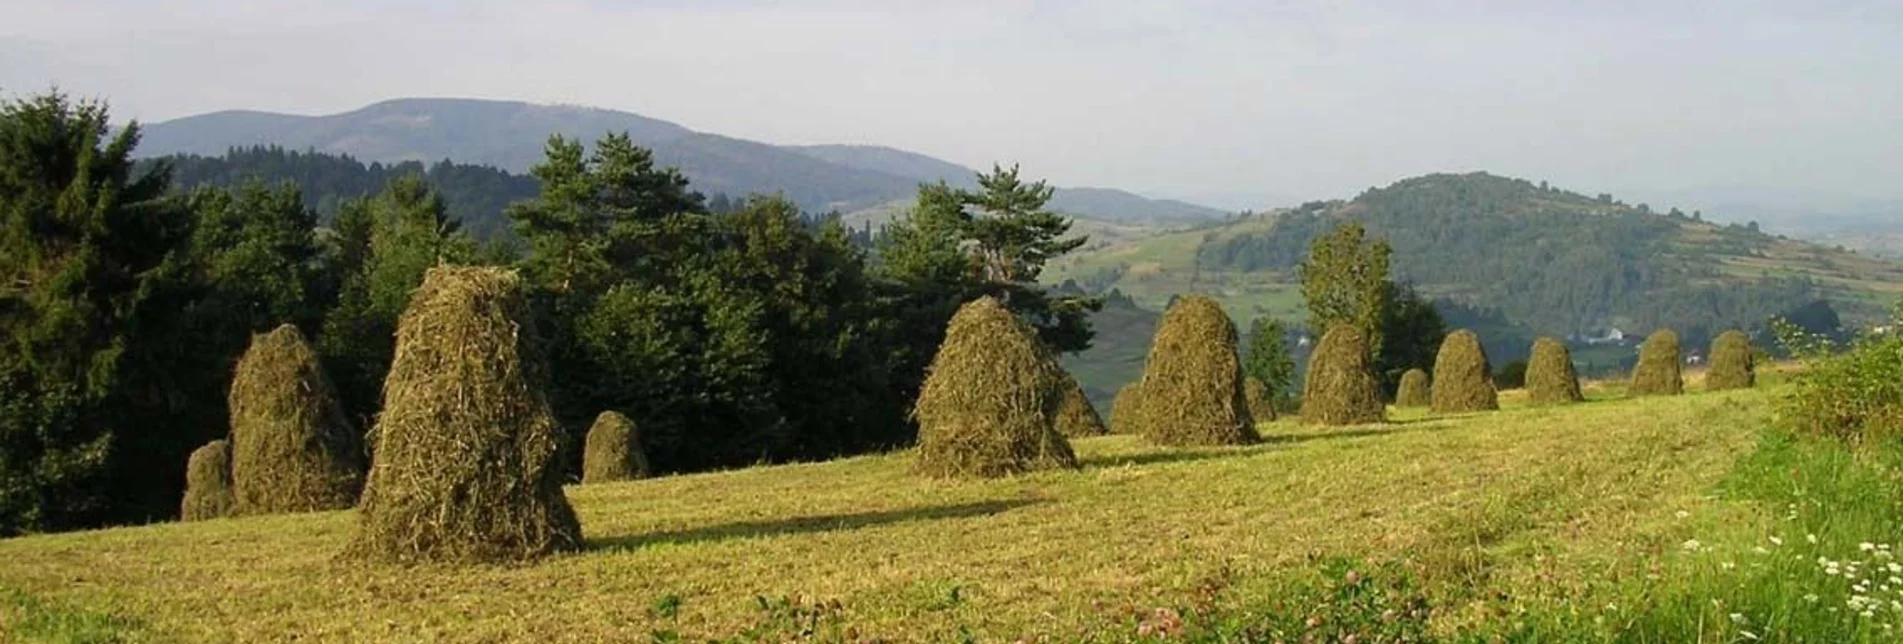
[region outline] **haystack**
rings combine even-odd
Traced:
[[[1245,402],[1250,415],[1255,423],[1273,422],[1277,417],[1272,398],[1267,385],[1258,378],[1249,377],[1245,379]]]
[[[1583,397],[1576,370],[1567,345],[1556,339],[1548,337],[1540,337],[1533,343],[1527,369],[1525,386],[1531,404],[1539,405],[1564,404],[1582,401]]]
[[[997,477],[1047,468],[1073,468],[1078,465],[1066,439],[1054,426],[1065,395],[1063,373],[1047,350],[1042,347],[1030,327],[989,296],[963,305],[950,321],[945,338],[933,360],[914,410],[919,426],[919,443],[915,469],[924,475],[938,477]]]
[[[545,397],[547,374],[518,275],[502,268],[446,267],[430,268],[398,323],[394,361],[384,387],[384,404],[376,425],[374,458],[362,500],[357,534],[346,556],[397,562],[490,562],[523,560],[581,545],[581,530],[563,491],[557,455],[559,430]]]
[[[1395,397],[1395,406],[1403,408],[1411,408],[1428,407],[1431,403],[1431,382],[1429,374],[1424,370],[1417,368],[1413,368],[1404,373],[1398,385]]]
[[[1305,422],[1324,425],[1349,425],[1384,422],[1385,408],[1376,379],[1369,364],[1367,340],[1359,330],[1349,325],[1336,325],[1328,330],[1310,357],[1304,385],[1301,417]]]
[[[1497,410],[1499,405],[1490,362],[1478,337],[1471,331],[1462,329],[1447,334],[1436,358],[1431,388],[1431,409],[1436,413],[1458,413]]]
[[[284,324],[267,333],[253,336],[251,345],[237,365],[229,396],[231,459],[231,474],[236,514],[263,514],[343,509],[354,505],[361,487],[364,467],[360,442],[339,403],[333,385],[324,372],[318,356],[295,325]]]
[[[1112,432],[1118,434],[1136,434],[1142,413],[1140,409],[1141,399],[1140,381],[1129,383],[1120,388],[1113,400],[1109,427]]]
[[[230,516],[234,504],[230,474],[230,446],[226,440],[215,440],[195,450],[189,456],[187,472],[187,484],[181,508],[181,520],[193,521]]]
[[[1143,377],[1143,398],[1137,431],[1152,442],[1164,445],[1241,445],[1259,440],[1247,406],[1235,326],[1214,299],[1199,294],[1181,298],[1166,312],[1155,335]]]
[[[1730,389],[1749,388],[1755,386],[1755,368],[1753,350],[1749,337],[1740,330],[1728,330],[1714,338],[1709,355],[1709,367],[1706,379],[1706,388],[1713,391]]]
[[[648,463],[640,444],[636,426],[626,415],[613,411],[603,411],[588,430],[585,440],[582,483],[593,483],[643,479],[652,475]]]
[[[1108,431],[1103,420],[1089,400],[1081,386],[1072,375],[1064,374],[1062,384],[1064,395],[1057,413],[1055,424],[1059,433],[1067,437],[1076,437],[1106,435]]]
[[[1630,396],[1677,395],[1683,392],[1679,338],[1674,331],[1667,329],[1660,329],[1647,338],[1640,348],[1638,361],[1634,369],[1628,392]]]

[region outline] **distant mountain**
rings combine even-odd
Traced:
[[[386,101],[343,114],[305,116],[249,111],[223,111],[145,125],[141,156],[188,154],[218,156],[235,147],[270,146],[348,156],[369,163],[451,160],[461,164],[490,165],[520,175],[542,159],[547,137],[557,134],[590,142],[607,133],[627,131],[638,144],[652,149],[660,165],[679,167],[704,194],[783,193],[807,210],[851,212],[910,198],[920,182],[942,180],[969,186],[974,174],[970,169],[920,154],[880,146],[779,146],[691,130],[678,124],[626,112],[595,108],[470,99],[409,98]],[[1221,215],[1220,211],[1178,202],[1152,201],[1133,194],[1061,190],[1055,201],[1063,210],[1111,219],[1180,219]]]

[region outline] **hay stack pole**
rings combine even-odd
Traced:
[[[1413,368],[1404,373],[1398,385],[1395,397],[1395,406],[1402,408],[1414,408],[1427,407],[1431,405],[1431,379],[1427,372],[1418,368]]]
[[[236,514],[266,514],[343,509],[354,505],[361,487],[364,468],[360,444],[314,351],[297,328],[286,323],[267,333],[253,336],[251,345],[237,365],[229,395],[231,458],[231,474]]]
[[[1668,329],[1660,329],[1648,337],[1641,346],[1638,359],[1628,391],[1629,396],[1677,395],[1683,392],[1679,338],[1676,333]]]
[[[1078,467],[1073,451],[1055,424],[1064,396],[1064,374],[1027,325],[992,298],[985,297],[963,305],[950,320],[945,338],[934,358],[915,407],[920,436],[914,470],[929,477],[999,477],[1041,469]]]
[[[1257,423],[1272,422],[1278,418],[1267,385],[1259,379],[1254,377],[1246,377],[1245,382],[1245,401],[1252,420]]]
[[[1539,337],[1532,345],[1526,378],[1526,387],[1531,405],[1567,404],[1584,400],[1569,348],[1562,341],[1548,337]]]
[[[1499,410],[1498,399],[1489,359],[1475,332],[1462,329],[1447,335],[1437,355],[1431,389],[1431,409],[1436,413],[1460,413]]]
[[[185,521],[195,521],[223,517],[231,514],[234,503],[232,491],[230,468],[230,446],[226,440],[215,440],[195,450],[189,456],[187,471],[187,485],[181,508],[181,519]]]
[[[628,417],[615,411],[603,411],[589,428],[585,441],[582,483],[597,483],[641,479],[649,477],[651,473],[646,457],[640,446],[638,429]]]
[[[1706,389],[1713,391],[1754,387],[1755,383],[1755,368],[1753,350],[1749,337],[1740,330],[1728,330],[1714,338],[1709,355],[1709,367],[1706,379]]]
[[[1064,397],[1057,412],[1056,427],[1062,435],[1073,438],[1080,437],[1106,435],[1108,431],[1103,420],[1089,400],[1081,386],[1074,377],[1067,373],[1063,377],[1063,385]]]
[[[1301,417],[1306,423],[1337,426],[1384,422],[1386,412],[1376,379],[1369,364],[1366,338],[1360,331],[1349,325],[1336,325],[1328,330],[1310,357],[1304,385]]]
[[[1142,402],[1137,431],[1152,442],[1163,445],[1238,445],[1260,440],[1247,406],[1235,326],[1214,299],[1203,295],[1192,295],[1182,298],[1166,312],[1155,335],[1142,380]]]
[[[392,562],[500,562],[525,560],[581,545],[581,529],[562,491],[557,453],[559,428],[545,399],[546,365],[533,340],[535,335],[518,275],[502,268],[446,267],[430,268],[398,323],[394,361],[384,387],[384,406],[376,425],[374,458],[361,504],[358,529],[345,557]]]

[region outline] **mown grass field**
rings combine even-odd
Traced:
[[[1763,529],[1777,512],[1714,491],[1758,440],[1769,413],[1766,390],[1625,401],[1612,389],[1594,388],[1592,402],[1568,408],[1523,409],[1510,391],[1501,413],[1441,418],[1403,411],[1388,425],[1322,431],[1285,421],[1263,425],[1267,443],[1242,448],[1165,450],[1122,435],[1076,441],[1085,469],[985,482],[937,482],[909,475],[909,453],[569,488],[587,537],[587,550],[523,566],[383,568],[334,561],[353,527],[351,512],[220,520],[29,537],[0,542],[0,632],[11,638],[194,641],[282,639],[631,641],[672,636],[777,640],[807,632],[822,639],[1123,641],[1136,637],[1140,618],[1161,607],[1202,615],[1245,615],[1274,600],[1322,557],[1400,563],[1438,593],[1430,627],[1445,633],[1510,618],[1518,602],[1589,592],[1619,571],[1654,570],[1684,542],[1721,528],[1747,535]]]

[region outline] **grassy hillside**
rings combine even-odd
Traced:
[[[1564,409],[1524,409],[1509,395],[1505,413],[1447,418],[1402,415],[1395,424],[1323,432],[1286,423],[1264,425],[1267,444],[1241,448],[1164,451],[1121,435],[1077,441],[1085,469],[984,482],[932,482],[909,475],[909,453],[568,489],[586,532],[587,550],[528,566],[369,568],[332,561],[353,528],[351,512],[223,520],[21,538],[0,542],[0,632],[16,637],[107,635],[154,641],[286,639],[645,641],[654,633],[777,641],[807,633],[823,640],[1008,641],[1015,637],[1127,641],[1161,607],[1206,621],[1221,616],[1267,620],[1278,602],[1298,601],[1325,561],[1348,556],[1368,575],[1403,572],[1432,609],[1426,626],[1436,633],[1488,624],[1518,609],[1573,597],[1595,612],[1608,582],[1667,567],[1686,540],[1762,534],[1784,510],[1729,496],[1718,487],[1753,445],[1768,414],[1763,390],[1643,400],[1606,400]]]

